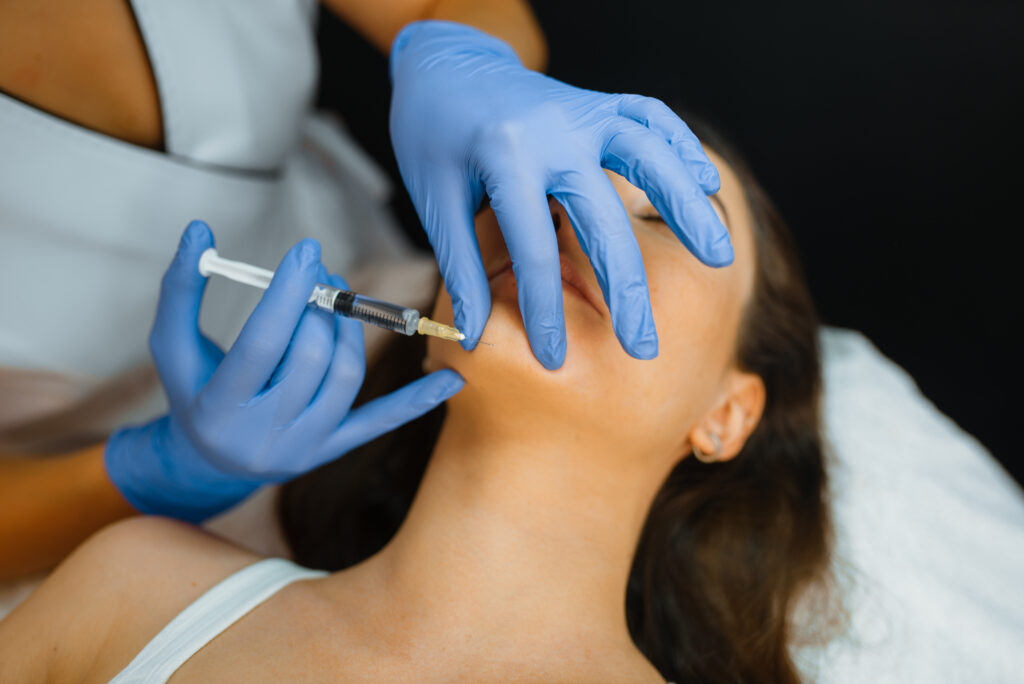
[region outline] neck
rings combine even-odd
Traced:
[[[372,575],[376,597],[384,596],[394,610],[429,633],[494,633],[542,642],[545,648],[555,648],[567,638],[583,639],[589,646],[610,644],[630,645],[625,619],[624,598],[635,547],[651,501],[661,482],[651,467],[638,467],[595,435],[582,435],[557,424],[525,430],[524,416],[495,419],[474,414],[464,402],[450,410],[415,501],[402,528],[386,549],[359,568],[364,577]]]

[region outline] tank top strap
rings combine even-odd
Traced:
[[[182,664],[222,632],[288,584],[299,580],[323,577],[326,572],[307,569],[281,558],[271,558],[253,564],[228,577],[202,595],[171,621],[145,646],[126,668],[111,680],[111,684],[154,684],[166,682]]]

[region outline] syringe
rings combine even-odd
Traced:
[[[363,322],[410,336],[416,333],[433,336],[452,341],[459,341],[465,339],[464,335],[454,327],[439,323],[421,315],[417,310],[386,302],[318,282],[309,298],[309,303],[323,310],[359,320]],[[269,286],[274,272],[242,262],[225,259],[219,256],[214,248],[209,248],[201,256],[199,263],[199,273],[205,277],[216,274],[237,282],[265,289]]]

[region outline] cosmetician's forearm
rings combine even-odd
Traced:
[[[107,476],[103,461],[104,444],[62,455],[28,458],[0,458],[0,580],[12,579],[55,566],[82,541],[107,524],[122,518],[137,514],[116,489]]]
[[[543,71],[547,62],[547,46],[544,36],[528,3],[524,0],[323,0],[325,5],[385,53],[390,49],[391,43],[401,28],[412,21],[431,19],[454,21],[475,27],[504,40],[514,47],[526,67]]]

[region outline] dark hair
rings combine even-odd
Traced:
[[[795,682],[800,680],[789,653],[794,605],[805,589],[827,576],[831,531],[819,410],[820,366],[817,342],[818,321],[801,272],[791,236],[774,207],[743,162],[711,131],[698,130],[699,137],[726,158],[741,178],[752,214],[757,273],[734,353],[737,366],[762,377],[767,393],[763,417],[736,459],[711,465],[684,458],[669,475],[653,502],[635,554],[626,597],[627,621],[633,640],[664,677],[673,682]],[[283,487],[279,500],[280,519],[297,561],[307,566],[335,570],[355,564],[381,549],[396,531],[409,508],[443,420],[443,407]],[[399,338],[385,355],[389,363],[371,372],[361,394],[366,400],[393,390],[419,375],[424,348],[423,338]]]

